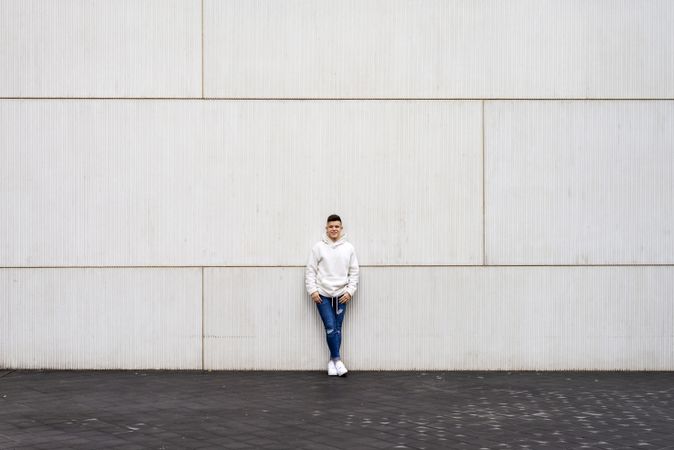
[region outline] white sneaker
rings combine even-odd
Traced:
[[[336,366],[333,360],[330,360],[328,364],[327,372],[329,376],[337,376],[338,374],[338,370],[337,372]]]
[[[342,376],[344,376],[348,371],[347,369],[341,360],[339,360],[334,364],[336,369],[336,374],[341,377]]]

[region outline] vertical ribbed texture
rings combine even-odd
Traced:
[[[621,102],[500,101],[486,103],[486,138],[485,151],[487,204],[486,211],[487,255],[491,264],[674,264],[674,256],[674,102],[633,101]]]
[[[557,370],[566,369],[595,370],[623,369],[632,370],[665,370],[670,368],[674,350],[671,345],[673,305],[670,294],[674,286],[674,267],[434,267],[430,268],[410,267],[368,268],[363,268],[361,288],[350,305],[345,319],[342,357],[355,370],[447,370]],[[328,357],[323,328],[315,307],[303,289],[301,268],[214,268],[206,271],[206,315],[205,366],[210,369],[322,369]]]
[[[674,3],[667,0],[648,1],[580,0],[522,0],[495,2],[467,0],[410,2],[405,0],[349,0],[336,3],[296,0],[286,1],[204,0],[206,25],[206,97],[311,98],[674,98],[674,34],[670,31],[674,18]]]
[[[158,369],[197,369],[201,367],[201,326],[200,269],[175,269],[109,268],[105,269],[0,269],[0,368],[113,369],[153,368]]]
[[[0,140],[7,163],[0,166],[2,203],[12,205],[16,215],[0,224],[1,266],[86,265],[304,265],[310,245],[320,238],[326,216],[335,211],[343,214],[348,232],[355,238],[363,264],[480,264],[482,247],[480,102],[377,102],[277,101],[270,102],[56,101],[44,102],[9,100],[0,102]]]
[[[208,369],[256,369],[289,370],[322,368],[327,357],[321,322],[311,301],[304,292],[303,269],[295,268],[206,268],[205,273],[205,313],[204,366]]]
[[[0,105],[0,368],[132,368],[323,369],[327,355],[321,323],[303,288],[301,268],[329,213],[340,213],[364,267],[360,291],[351,306],[345,326],[344,356],[353,369],[674,369],[672,338],[674,143],[674,3],[668,1],[513,0],[508,2],[375,0],[363,2],[164,0],[0,0],[0,98]],[[629,267],[594,267],[590,264],[635,264]],[[482,264],[528,265],[524,267],[489,267]],[[174,269],[142,266],[195,266]]]
[[[201,97],[201,4],[199,0],[1,0],[0,8],[0,97]]]

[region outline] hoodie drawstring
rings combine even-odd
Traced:
[[[342,312],[340,309],[339,297],[331,297],[331,306],[335,312],[336,315],[338,315]]]

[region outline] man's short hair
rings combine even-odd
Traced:
[[[337,221],[339,221],[341,224],[342,221],[339,215],[335,214],[331,214],[327,219],[326,223]]]

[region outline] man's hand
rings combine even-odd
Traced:
[[[318,292],[318,291],[311,293],[311,298],[316,304],[320,304],[322,301]]]
[[[350,295],[347,291],[339,300],[339,303],[344,304],[348,303],[352,298],[351,293]]]

